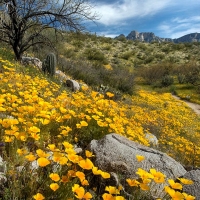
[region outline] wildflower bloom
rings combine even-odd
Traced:
[[[97,168],[99,167],[94,167],[93,166],[92,171],[94,175],[99,175],[103,172]]]
[[[155,177],[153,175],[140,168],[137,169],[139,170],[135,173],[138,174],[143,180],[146,179],[152,179]]]
[[[136,157],[138,161],[139,162],[143,161],[145,158],[145,157],[140,155],[136,155]]]
[[[110,174],[106,172],[101,171],[101,174],[102,178],[106,179],[109,178],[110,178]]]
[[[85,152],[86,157],[91,158],[89,157],[94,157],[94,155],[92,154],[93,153],[87,150]]]
[[[81,181],[83,181],[85,178],[85,174],[82,172],[78,171],[77,170],[76,175],[80,180]]]
[[[88,123],[85,121],[81,121],[80,124],[76,124],[77,128],[86,127],[88,126]]]
[[[110,92],[106,92],[106,95],[110,98],[114,96],[114,94]]]
[[[182,193],[185,199],[186,200],[195,200],[195,197],[191,195],[189,195],[186,193]]]
[[[116,187],[112,186],[106,186],[105,191],[108,191],[110,195],[111,194],[116,194],[114,195],[119,194],[120,194],[120,192]]]
[[[179,192],[176,191],[168,186],[165,187],[165,192],[169,194],[172,198],[174,200],[183,200],[184,199],[184,195]]]
[[[51,185],[50,183],[50,188],[55,192],[59,187],[60,186],[56,183],[52,183]]]
[[[140,183],[139,185],[142,190],[146,191],[150,190],[150,186],[149,188],[148,184],[144,183]]]
[[[26,159],[31,162],[35,160],[36,160],[36,156],[31,153],[30,153],[24,157],[26,158]]]
[[[91,199],[92,197],[92,195],[88,192],[85,193],[85,189],[84,188],[79,186],[78,184],[74,184],[73,188],[72,186],[72,190],[75,194],[76,192],[76,198],[81,199]]]
[[[45,153],[43,150],[39,149],[37,149],[36,152],[39,157],[44,157],[44,158],[49,156],[49,154]]]
[[[70,181],[68,176],[64,176],[63,174],[61,181],[61,182],[66,183]]]
[[[42,200],[46,198],[40,193],[38,193],[32,197],[36,200]]]
[[[190,180],[183,178],[178,178],[179,181],[184,184],[192,184],[195,183],[191,180]]]
[[[52,180],[56,182],[60,180],[60,176],[56,173],[51,173],[49,176]]]
[[[87,158],[85,159],[87,160],[81,160],[78,164],[81,168],[89,170],[93,168],[93,164],[91,160]]]
[[[155,177],[153,178],[156,183],[161,183],[165,182],[165,178],[166,176],[160,172],[158,172],[154,169],[150,169],[150,173]]]
[[[115,200],[115,197],[110,194],[106,193],[105,192],[102,196],[103,200]]]
[[[170,185],[173,189],[177,189],[182,190],[182,185],[179,183],[174,182],[174,180],[173,179],[169,179],[168,181]]]
[[[82,182],[81,180],[81,185],[84,186],[89,185],[89,183],[85,178]]]
[[[37,159],[38,164],[40,167],[44,167],[50,164],[50,161],[46,158],[42,157]]]
[[[126,180],[130,187],[131,186],[138,186],[140,184],[137,180],[133,179],[126,179]]]

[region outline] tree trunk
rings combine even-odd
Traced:
[[[17,61],[21,61],[22,55],[22,54],[17,45],[12,46],[13,48],[14,54],[15,52],[15,57]]]

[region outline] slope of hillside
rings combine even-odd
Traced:
[[[138,142],[147,146],[151,145],[145,136],[146,133],[152,133],[158,138],[159,144],[157,148],[171,156],[184,165],[200,166],[199,158],[200,154],[199,141],[200,143],[199,124],[199,117],[183,103],[173,99],[169,93],[161,94],[153,92],[139,91],[133,96],[124,95],[122,100],[117,102],[113,101],[113,94],[109,92],[106,93],[106,98],[101,94],[89,88],[82,88],[82,91],[72,93],[62,86],[56,83],[56,79],[45,76],[36,68],[32,66],[22,66],[14,61],[4,59],[6,56],[5,50],[1,50],[0,95],[0,103],[1,153],[7,164],[7,171],[6,176],[8,179],[7,185],[0,185],[1,188],[0,197],[7,197],[7,199],[14,197],[21,199],[26,198],[43,199],[47,196],[62,200],[66,195],[71,198],[77,197],[91,199],[95,192],[95,190],[91,195],[86,177],[90,177],[87,171],[92,169],[93,165],[90,160],[91,154],[87,153],[87,158],[82,157],[74,151],[73,146],[77,146],[84,149],[91,140],[101,138],[105,135],[113,132],[125,136],[131,140]],[[97,167],[96,171],[92,171],[93,175],[101,175],[105,180],[111,176],[107,173],[102,171],[97,171]],[[79,181],[82,186],[78,185]]]

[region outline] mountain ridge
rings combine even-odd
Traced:
[[[135,40],[143,42],[148,42],[148,43],[157,41],[158,42],[171,42],[175,43],[188,42],[200,42],[200,33],[193,33],[187,34],[181,37],[175,39],[167,38],[162,38],[158,36],[157,36],[152,32],[141,32],[141,33],[137,31],[133,30],[126,36],[124,34],[120,34],[120,35],[114,38],[119,39],[124,39],[131,40],[135,41]]]

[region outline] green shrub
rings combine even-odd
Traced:
[[[162,86],[166,87],[172,85],[174,83],[174,79],[173,76],[168,75],[164,75],[166,76],[163,76],[161,82]]]
[[[124,53],[120,56],[122,59],[129,60],[129,58],[135,54],[135,51],[128,51]]]
[[[95,48],[90,48],[86,49],[84,53],[86,56],[88,60],[97,61],[103,64],[107,64],[108,63],[106,58],[102,52]]]
[[[183,74],[178,74],[178,76],[177,76],[179,84],[181,84],[185,83],[186,79],[185,75]]]

